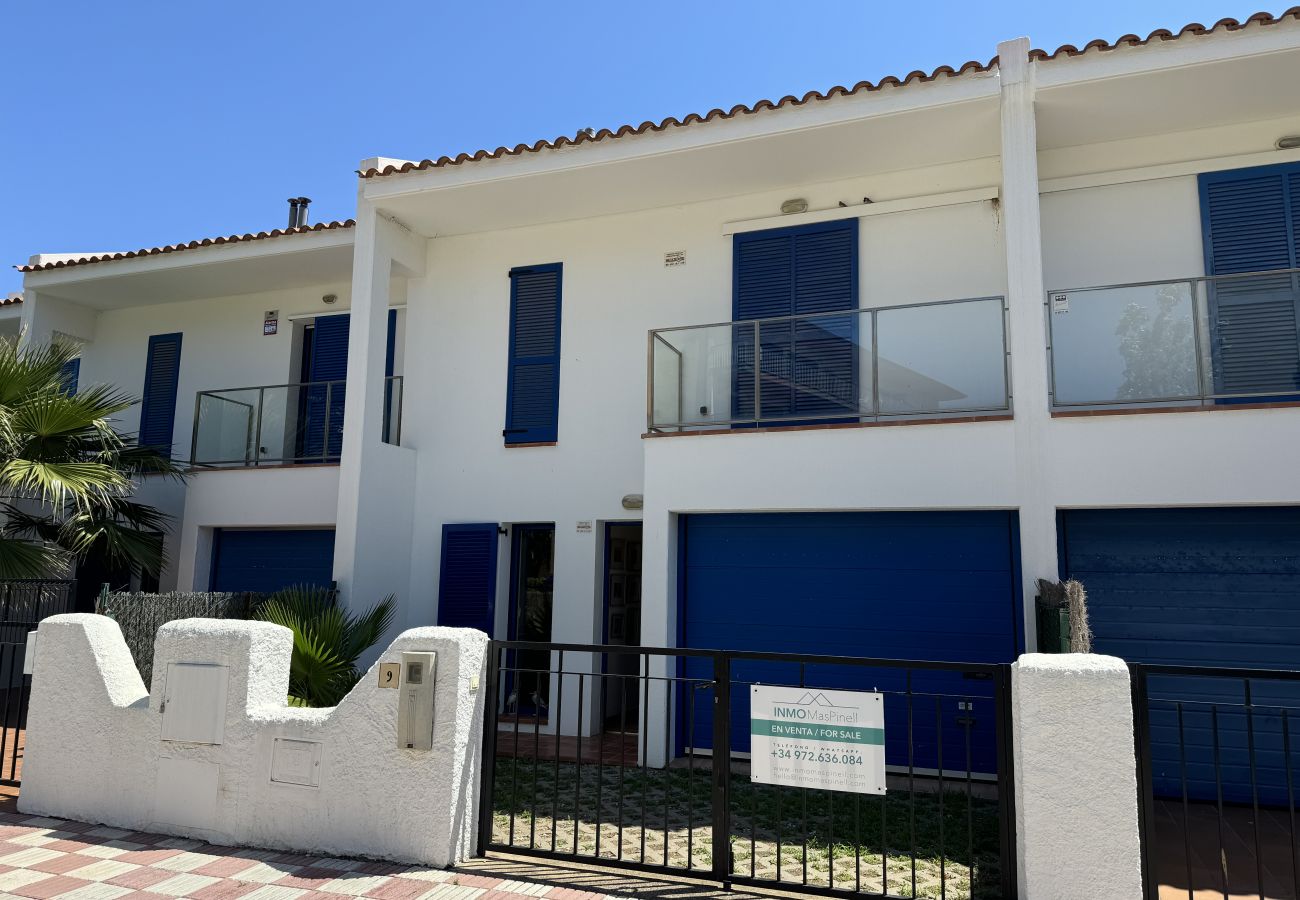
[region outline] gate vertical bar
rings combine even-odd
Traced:
[[[1157,893],[1154,870],[1149,859],[1154,818],[1154,805],[1150,737],[1147,673],[1141,664],[1130,664],[1132,700],[1134,715],[1134,738],[1137,766],[1137,772],[1139,835],[1141,851],[1142,880],[1147,900],[1155,900]]]
[[[998,812],[1000,823],[1000,886],[1003,897],[1011,898],[1018,897],[1018,856],[1016,823],[1013,724],[1011,696],[1011,665],[999,666],[996,676],[995,731],[997,738],[998,782]]]
[[[730,659],[725,653],[718,653],[713,656],[714,694],[712,757],[713,778],[712,839],[712,873],[714,878],[727,886],[730,882],[730,824],[729,820],[731,743],[730,730]]]
[[[480,784],[478,845],[476,855],[480,857],[484,856],[492,835],[493,825],[493,802],[497,733],[497,724],[495,711],[499,689],[498,672],[498,646],[495,641],[489,641],[487,657],[488,661],[486,684],[483,696],[484,711],[483,756],[481,763]]]

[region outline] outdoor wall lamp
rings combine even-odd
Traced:
[[[1277,140],[1275,145],[1277,149],[1282,150],[1300,148],[1300,135],[1288,135],[1282,137]]]

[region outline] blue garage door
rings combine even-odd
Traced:
[[[1300,507],[1069,511],[1061,514],[1063,571],[1085,585],[1096,651],[1135,662],[1237,668],[1300,669]],[[1220,738],[1220,771],[1227,800],[1248,801],[1250,776],[1242,682],[1238,680],[1151,677],[1148,696],[1169,700],[1151,703],[1153,772],[1158,792],[1171,796],[1181,794],[1176,701],[1183,701],[1189,789],[1193,796],[1207,800],[1215,796],[1212,706]],[[1274,682],[1255,682],[1253,727],[1259,779],[1266,798],[1280,799],[1285,783],[1280,706],[1300,707],[1300,690]]]
[[[294,584],[307,584],[329,587],[332,583],[335,532],[331,530],[267,530],[219,529],[214,537],[211,589],[215,591],[242,591],[271,592]]]
[[[821,513],[696,515],[683,518],[680,645],[684,647],[920,660],[1001,663],[1013,660],[1021,644],[1014,512]],[[936,735],[941,732],[949,768],[964,768],[964,748],[970,737],[975,771],[994,772],[994,727],[991,683],[953,673],[917,672],[912,675],[914,764],[932,769],[937,762]],[[901,670],[808,666],[802,674],[808,687],[886,691],[887,762],[902,766],[908,762],[906,676]],[[740,683],[798,683],[799,674],[789,664],[741,661],[733,664],[733,678]],[[748,690],[733,690],[733,750],[748,751]],[[710,711],[696,705],[694,726],[684,730],[698,748],[711,746]],[[683,669],[689,677],[708,677],[708,661],[687,660]],[[961,709],[958,695],[970,698],[974,709]]]

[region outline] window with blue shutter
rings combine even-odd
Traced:
[[[67,361],[61,368],[61,380],[63,392],[69,396],[73,396],[77,393],[79,378],[80,358],[78,357]]]
[[[857,316],[853,315],[818,315],[814,317],[735,326],[733,337],[733,419],[812,421],[856,416],[859,410]],[[856,310],[858,305],[858,219],[737,234],[733,237],[733,319],[738,322]],[[757,404],[755,398],[755,358],[760,359]]]
[[[447,524],[443,526],[437,621],[440,626],[476,628],[492,636],[494,631],[498,542],[498,525],[494,523],[471,523],[467,524]]]
[[[1260,398],[1300,392],[1300,280],[1294,272],[1269,276],[1224,280],[1213,283],[1208,293],[1215,393]],[[1223,275],[1300,268],[1300,162],[1200,175],[1199,182],[1207,275]]]
[[[182,338],[181,333],[150,336],[148,344],[148,351],[140,417],[139,442],[141,446],[152,447],[170,456],[172,449]]]
[[[503,434],[506,445],[557,441],[558,431],[562,263],[512,269],[510,273],[510,319],[506,424]]]

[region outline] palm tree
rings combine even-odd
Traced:
[[[253,611],[251,618],[285,626],[293,632],[293,648],[290,668],[289,705],[309,707],[332,707],[338,705],[362,676],[355,663],[363,652],[382,638],[391,623],[395,610],[394,597],[390,595],[359,616],[353,616],[339,606],[334,591],[312,586],[299,585],[284,589],[271,595]]]
[[[78,353],[65,343],[20,349],[10,342],[0,342],[0,579],[44,577],[65,569],[69,561],[95,555],[134,572],[158,573],[164,563],[162,533],[169,518],[157,509],[131,500],[135,480],[146,473],[181,478],[182,472],[162,451],[137,445],[132,438],[115,430],[111,419],[134,404],[131,398],[109,386],[95,385],[71,394],[66,390],[63,369]]]

